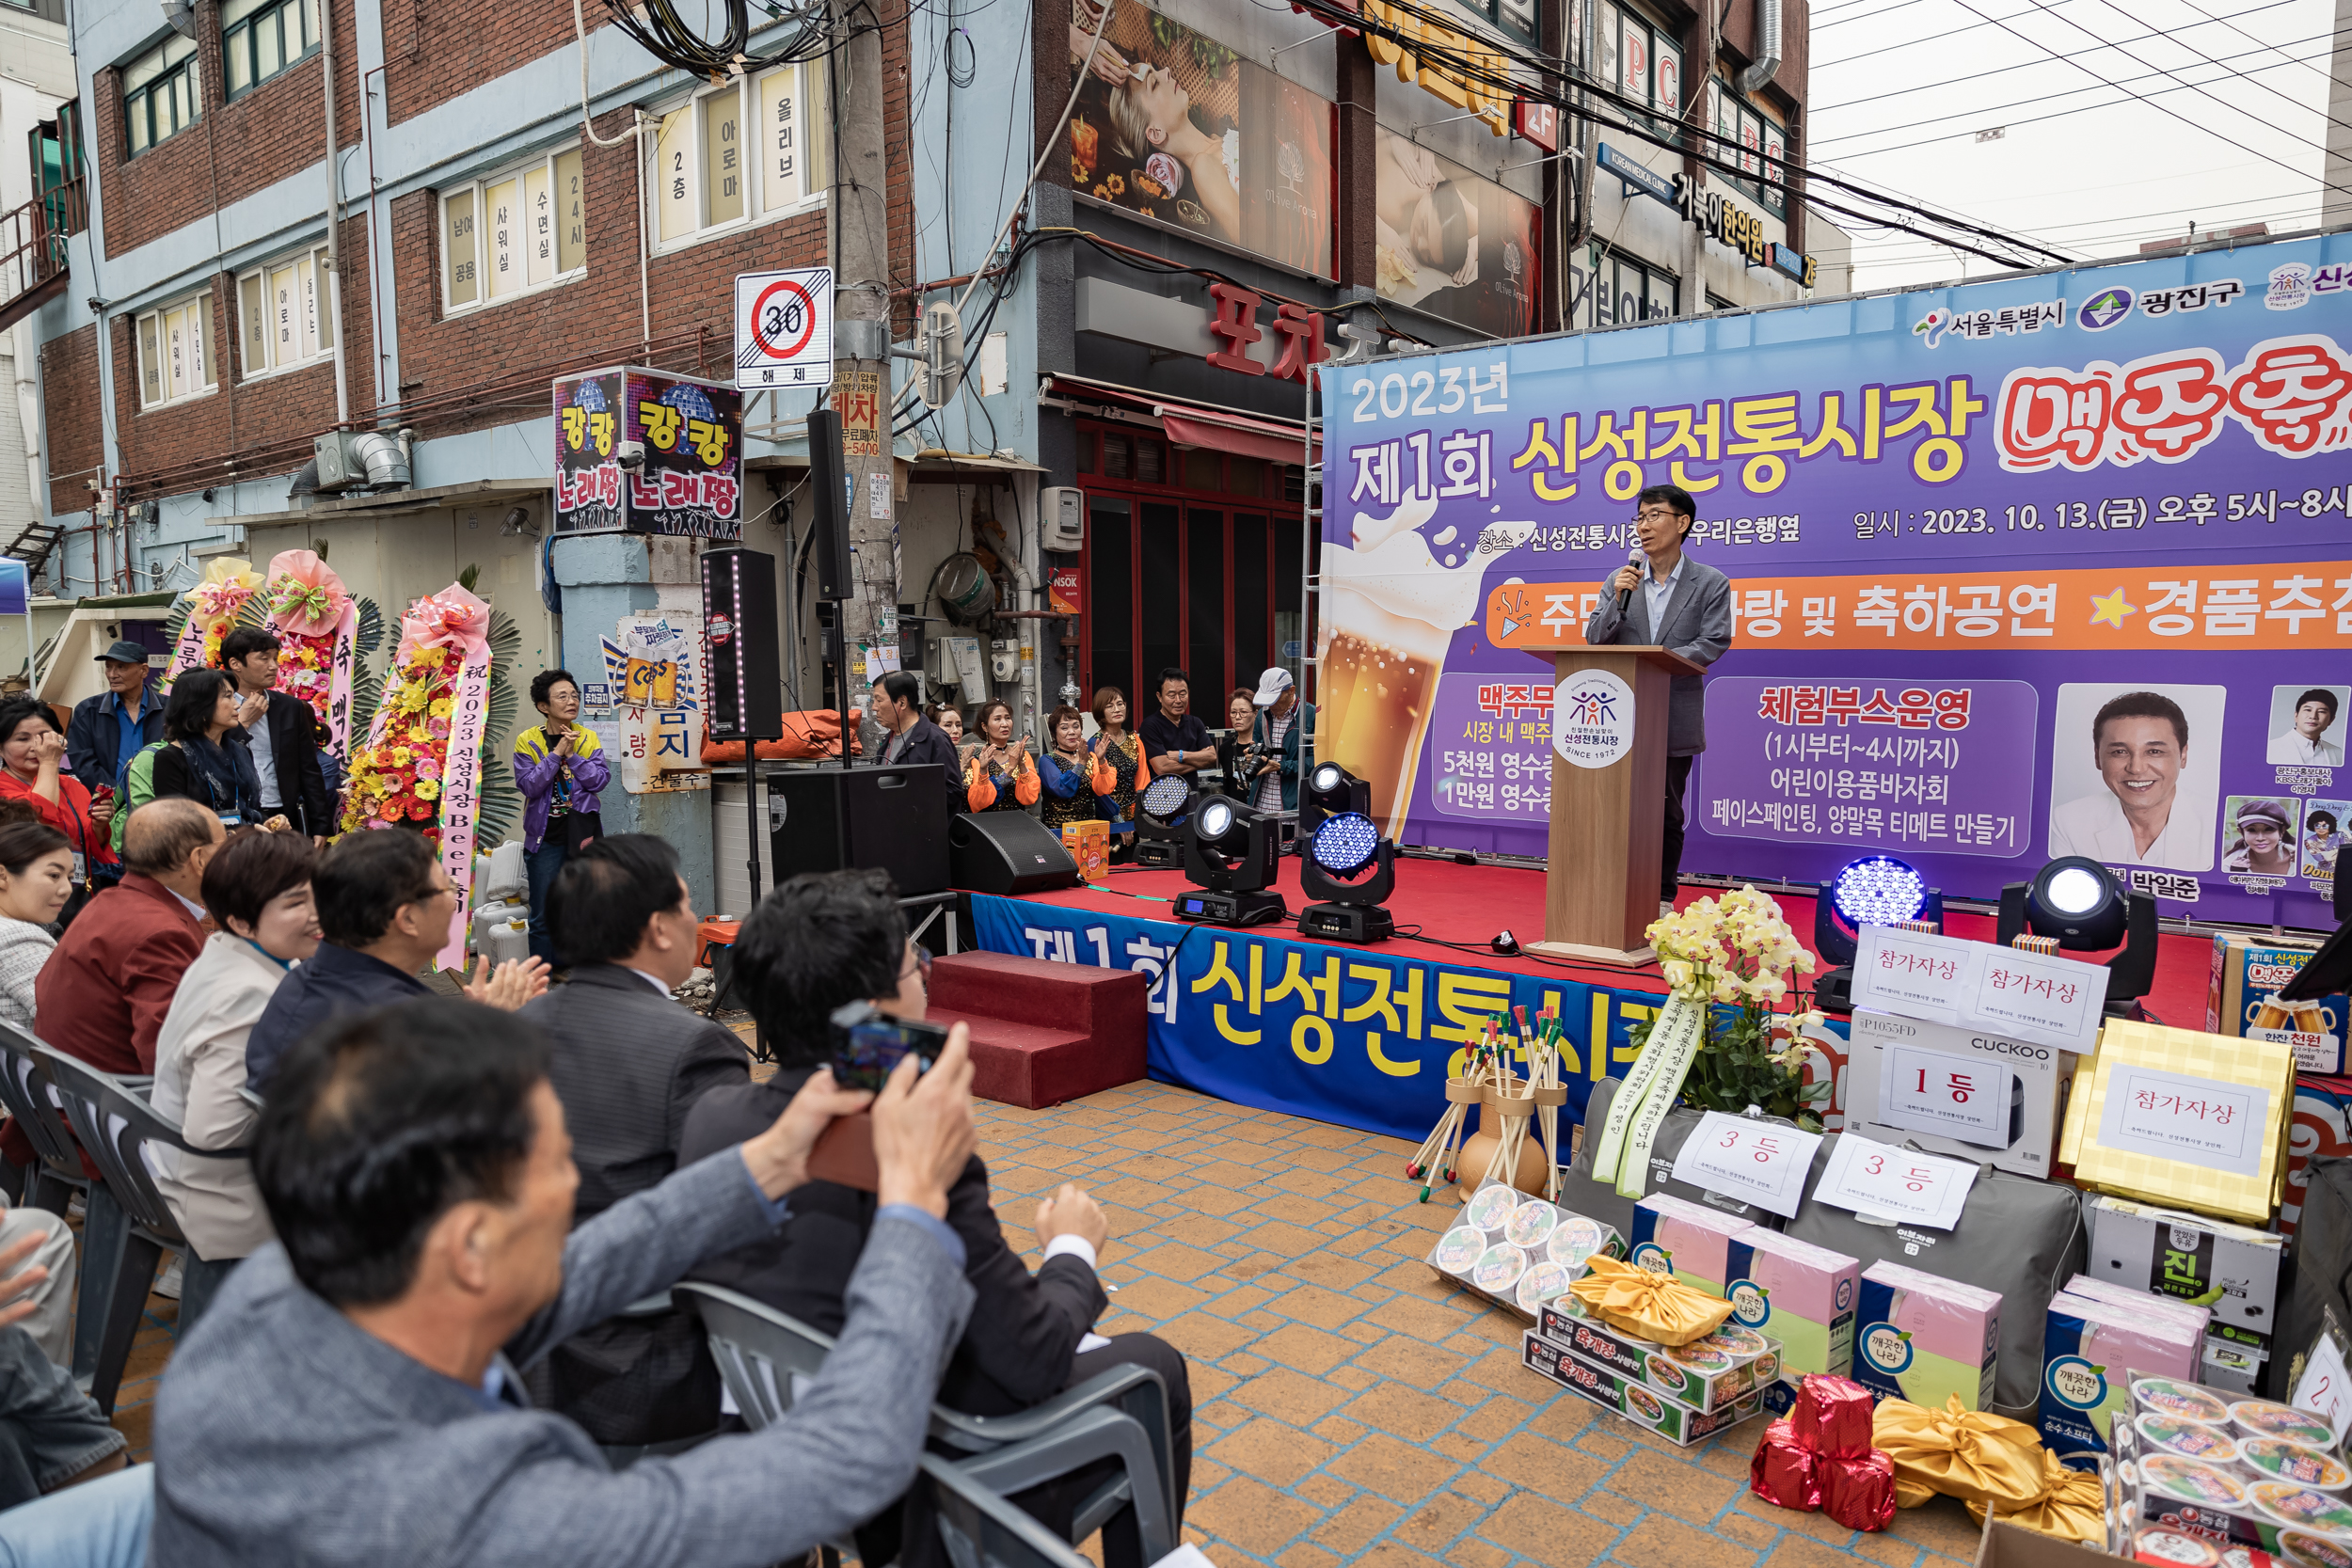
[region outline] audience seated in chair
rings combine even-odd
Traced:
[[[216,927],[183,977],[159,1035],[151,1102],[198,1148],[234,1148],[245,1145],[259,1113],[245,1097],[246,1037],[293,967],[310,958],[321,940],[310,881],[317,851],[302,834],[240,834],[215,854],[201,879],[203,901]],[[269,1223],[247,1160],[194,1158],[158,1145],[152,1154],[158,1188],[198,1256],[211,1261],[242,1259],[270,1240]]]
[[[56,945],[52,929],[75,893],[73,850],[65,835],[36,817],[17,816],[30,811],[20,801],[0,800],[0,1019],[31,1033],[36,1030],[38,977]]]
[[[226,835],[216,815],[192,800],[156,800],[134,813],[125,827],[124,860],[128,869],[120,883],[94,896],[47,959],[36,986],[37,1012],[42,1042],[106,1071],[127,1076],[153,1073],[157,1037],[183,974],[201,950],[203,908],[198,900],[203,871]],[[35,1153],[22,1132],[12,1126],[0,1135],[0,1151],[19,1165],[30,1163]],[[97,1174],[85,1155],[86,1171]]]
[[[885,1506],[914,1476],[932,1395],[971,1306],[961,1243],[942,1218],[974,1143],[967,1043],[960,1031],[929,1074],[906,1062],[879,1097],[845,1091],[818,1073],[770,1125],[571,1230],[577,1176],[562,1107],[547,1079],[552,1046],[538,1026],[473,1004],[433,998],[397,1004],[306,1035],[285,1053],[254,1134],[254,1169],[278,1238],[241,1265],[170,1361],[155,1402],[153,1560],[179,1568],[303,1562],[351,1568],[499,1564],[502,1568],[754,1568],[798,1557]],[[826,1124],[869,1104],[882,1206],[856,1270],[840,1345],[786,1421],[613,1471],[590,1437],[564,1417],[522,1406],[516,1369],[711,1258],[774,1231],[804,1188],[807,1153]]]
[[[682,1126],[691,1105],[708,1088],[749,1083],[749,1054],[738,1036],[671,1000],[695,966],[699,925],[675,848],[658,836],[627,834],[603,837],[572,855],[557,874],[546,902],[553,943],[571,964],[567,978],[521,1010],[554,1041],[548,1079],[563,1108],[580,1180],[573,1224],[585,1224],[625,1197],[656,1185],[676,1169]],[[674,1311],[612,1320],[558,1347],[526,1376],[534,1404],[567,1415],[602,1444],[633,1446],[674,1442],[710,1431],[719,1421],[720,1384],[691,1315]]]
[[[992,1205],[986,1166],[975,1156],[953,1186],[948,1217],[963,1243],[977,1304],[941,1387],[942,1403],[977,1417],[1009,1414],[1034,1405],[1113,1366],[1135,1362],[1159,1372],[1168,1389],[1176,1486],[1171,1511],[1181,1518],[1190,1464],[1189,1382],[1182,1354],[1152,1336],[1133,1333],[1104,1340],[1089,1332],[1108,1303],[1094,1268],[1107,1225],[1094,1199],[1068,1183],[1038,1207],[1035,1228],[1046,1257],[1034,1275],[1008,1243]],[[920,1019],[926,1004],[920,959],[885,872],[845,871],[790,879],[742,924],[734,951],[737,981],[780,1065],[771,1081],[706,1094],[688,1117],[680,1158],[690,1162],[767,1126],[805,1082],[828,1075],[830,1014],[837,1006],[864,999],[899,1017]],[[774,1239],[761,1239],[693,1270],[691,1277],[734,1289],[825,1333],[839,1330],[848,1290],[877,1208],[872,1195],[818,1180],[794,1199],[794,1217]],[[1050,1528],[1066,1531],[1073,1510],[1096,1478],[1084,1475],[1015,1499]],[[1131,1513],[1122,1512],[1104,1531],[1106,1562],[1120,1568],[1140,1558]],[[861,1556],[885,1562],[900,1544],[895,1516],[860,1530]],[[936,1561],[936,1531],[911,1514],[905,1521],[906,1562]]]
[[[323,940],[313,956],[277,989],[249,1032],[246,1051],[248,1087],[266,1096],[277,1061],[294,1041],[326,1022],[429,993],[418,975],[435,961],[448,941],[458,900],[435,847],[419,833],[396,828],[347,833],[327,849],[314,869],[311,886]],[[485,958],[463,990],[469,999],[512,1012],[546,988],[546,965],[537,959],[511,960],[491,973]]]

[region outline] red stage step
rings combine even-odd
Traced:
[[[929,1019],[943,1023],[965,1022],[971,1030],[975,1093],[982,1098],[1028,1109],[1042,1108],[1145,1078],[1148,981],[1144,974],[987,952],[969,952],[937,958],[929,981]]]

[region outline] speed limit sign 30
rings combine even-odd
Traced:
[[[735,322],[737,386],[745,392],[829,386],[833,378],[832,324],[834,276],[831,268],[815,268],[739,275],[736,279]]]

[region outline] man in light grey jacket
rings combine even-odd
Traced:
[[[541,1030],[506,1013],[435,997],[368,1012],[301,1041],[282,1059],[255,1137],[254,1167],[278,1239],[244,1263],[174,1356],[155,1405],[153,1563],[183,1568],[255,1564],[610,1568],[751,1568],[799,1556],[893,1502],[915,1474],[933,1392],[972,1303],[960,1240],[944,1223],[948,1187],[972,1150],[968,1049],[962,1029],[919,1081],[910,1059],[877,1098],[814,1077],[771,1127],[569,1229],[577,1180]],[[577,1425],[522,1405],[516,1367],[679,1277],[698,1259],[739,1246],[779,1226],[818,1132],[870,1101],[882,1208],[850,1289],[848,1323],[823,1370],[780,1424],[614,1471]]]
[[[1731,587],[1724,574],[1684,554],[1683,544],[1695,521],[1695,500],[1678,485],[1661,483],[1640,491],[1634,526],[1645,563],[1625,565],[1610,578],[1584,632],[1587,644],[1660,645],[1702,667],[1713,664],[1728,648],[1733,639]],[[1661,863],[1662,913],[1668,912],[1677,895],[1686,820],[1684,800],[1693,757],[1706,747],[1702,677],[1677,675],[1671,683],[1668,733],[1668,759]]]

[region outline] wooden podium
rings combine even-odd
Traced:
[[[1544,940],[1532,949],[1546,956],[1631,967],[1655,958],[1645,935],[1658,911],[1671,682],[1675,676],[1701,674],[1702,668],[1659,645],[1599,645],[1563,650],[1553,655],[1556,691]],[[1581,766],[1561,751],[1563,734],[1576,717],[1561,684],[1584,672],[1601,672],[1631,691],[1631,744],[1605,766]],[[1595,720],[1615,726],[1619,717],[1596,699]],[[1602,698],[1615,689],[1598,681]]]

